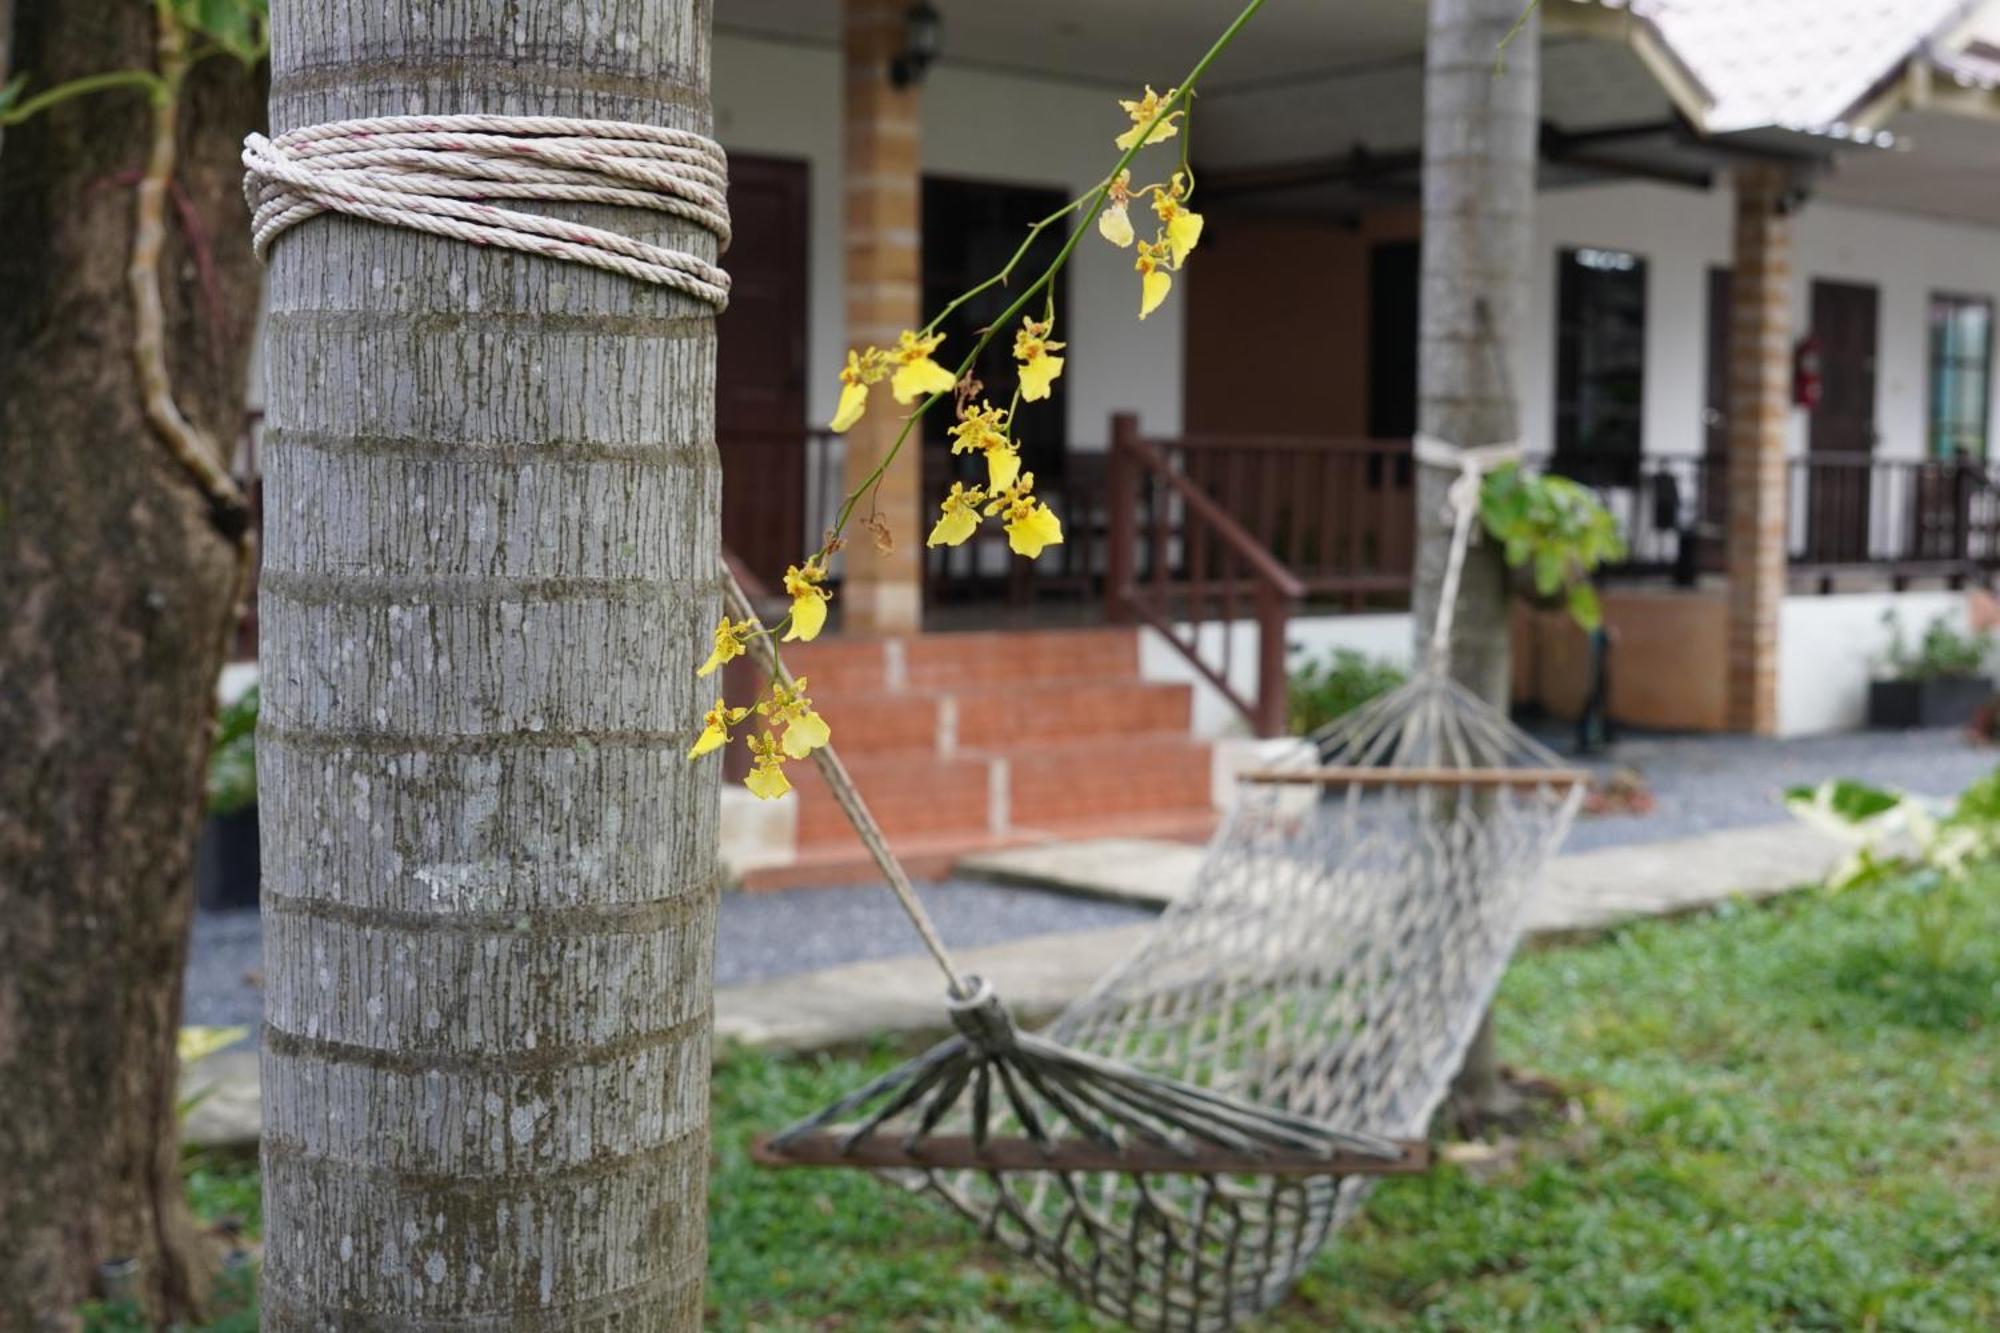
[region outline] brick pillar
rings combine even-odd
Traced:
[[[847,345],[892,347],[899,332],[921,322],[919,100],[915,88],[895,89],[889,64],[905,45],[907,0],[844,0],[845,292]],[[850,527],[841,600],[845,631],[866,634],[909,633],[920,628],[925,505],[921,493],[921,440],[913,436],[882,483],[877,507],[891,526],[895,544],[887,554],[878,551],[866,531]],[[870,474],[892,445],[906,409],[889,398],[887,382],[876,387],[867,415],[846,436],[845,482],[849,492]],[[947,362],[957,349],[946,346],[940,357]],[[868,513],[865,500],[856,518]]]
[[[1777,730],[1779,616],[1786,585],[1787,424],[1791,408],[1792,301],[1789,220],[1784,199],[1791,180],[1783,167],[1751,163],[1736,170],[1729,375],[1726,481],[1728,501],[1725,555],[1728,583],[1726,691],[1728,725],[1734,730],[1767,735]]]

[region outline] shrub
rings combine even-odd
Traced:
[[[208,768],[206,787],[206,805],[210,815],[229,815],[255,804],[257,794],[255,746],[255,732],[259,708],[259,691],[254,685],[221,710]]]
[[[1914,650],[1907,645],[1898,613],[1891,610],[1884,613],[1882,620],[1890,635],[1890,644],[1884,661],[1889,679],[1908,680],[1959,679],[1979,676],[1993,645],[1991,631],[1961,632],[1954,628],[1948,616],[1941,614],[1928,623]]]
[[[1370,658],[1356,650],[1342,648],[1321,659],[1305,661],[1291,673],[1288,683],[1289,728],[1294,735],[1308,734],[1366,702],[1397,687],[1405,680],[1405,673],[1392,663]]]
[[[2000,857],[2000,769],[1969,785],[1952,803],[1941,803],[1847,779],[1832,779],[1814,787],[1793,787],[1785,796],[1794,815],[1847,843],[1849,853],[1827,876],[1826,885],[1835,890],[1896,885],[1913,906],[1915,930],[1924,960],[1935,969],[1949,968],[1964,949],[1967,916],[1960,911],[1960,892],[1991,879],[1990,869]]]

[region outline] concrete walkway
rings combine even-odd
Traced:
[[[1528,913],[1530,935],[1557,936],[1601,929],[1625,920],[1697,910],[1734,897],[1766,897],[1819,879],[1841,850],[1837,843],[1801,825],[1786,823],[1715,832],[1692,838],[1572,853],[1554,860]],[[942,978],[927,955],[835,967],[716,991],[717,1045],[798,1053],[855,1045],[882,1034],[913,1038],[945,1031]],[[1016,849],[964,864],[962,871],[1162,907],[1187,889],[1200,868],[1202,849],[1133,839]],[[1143,938],[1148,924],[1031,937],[959,954],[965,969],[991,980],[1024,1024],[1040,1024],[1081,994]],[[186,1089],[214,1088],[188,1122],[190,1143],[212,1145],[255,1142],[259,1120],[254,1051],[223,1052],[189,1072]]]

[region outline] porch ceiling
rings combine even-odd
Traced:
[[[1236,6],[1201,0],[932,0],[944,18],[944,59],[951,63],[1014,70],[1129,89],[1149,81],[1162,88],[1198,58]],[[1217,89],[1408,55],[1421,50],[1426,10],[1423,0],[1348,0],[1295,2],[1269,4],[1210,73],[1210,87]],[[841,0],[718,0],[715,23],[718,30],[826,44],[839,41]]]
[[[1360,150],[1382,156],[1415,150],[1421,141],[1425,0],[1292,0],[1268,5],[1212,69],[1200,109],[1196,150],[1205,169],[1229,169],[1316,160]],[[1099,84],[1109,92],[1167,85],[1202,53],[1233,5],[1206,0],[933,0],[944,17],[943,63]],[[1567,133],[1667,118],[1672,107],[1653,76],[1624,43],[1555,36],[1544,40],[1544,119]],[[720,31],[825,46],[839,43],[840,0],[718,0],[716,26]],[[1280,205],[1318,210],[1363,196],[1378,202],[1385,185],[1378,179],[1363,190],[1312,190]]]
[[[1886,125],[1898,138],[1894,151],[1850,154],[1839,159],[1815,192],[1818,197],[1855,205],[2000,226],[2000,123],[1941,111],[1916,110],[1897,113]]]
[[[1270,4],[1212,70],[1199,112],[1196,153],[1211,187],[1232,177],[1252,183],[1237,194],[1240,206],[1268,212],[1346,216],[1414,195],[1421,138],[1425,0],[1297,0]],[[1652,178],[1698,185],[1746,152],[1764,151],[1832,165],[1815,192],[1844,203],[2000,225],[2000,137],[1992,120],[1971,120],[1930,109],[1906,109],[1877,124],[1899,136],[1896,151],[1858,150],[1826,138],[1751,133],[1704,141],[1690,129],[1655,69],[1621,28],[1573,22],[1599,0],[1555,8],[1542,45],[1543,185],[1549,187],[1622,177]],[[944,63],[1091,84],[1111,92],[1169,83],[1203,51],[1232,5],[1206,0],[934,0],[944,17]],[[717,0],[716,28],[723,31],[820,46],[839,44],[841,0]],[[1703,14],[1715,4],[1678,2],[1660,12]],[[1950,0],[1921,0],[1927,10],[1952,8]],[[1874,10],[1895,11],[1898,0],[1874,0]]]

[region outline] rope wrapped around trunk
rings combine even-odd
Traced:
[[[245,195],[253,213],[252,247],[260,259],[286,229],[323,212],[338,212],[388,225],[585,264],[679,291],[720,311],[727,305],[730,281],[724,270],[701,256],[569,220],[497,205],[494,200],[594,203],[658,211],[687,220],[714,235],[720,251],[730,243],[726,156],[715,140],[694,132],[632,123],[568,118],[470,114],[383,117],[325,123],[288,131],[274,139],[253,133],[244,141]]]

